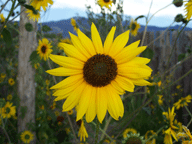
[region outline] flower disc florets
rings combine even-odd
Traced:
[[[117,65],[115,61],[108,55],[101,54],[97,54],[95,55],[87,60],[87,61],[84,65],[83,72],[84,78],[86,81],[86,82],[95,87],[102,87],[107,85],[110,84],[111,81],[114,80],[117,74]]]

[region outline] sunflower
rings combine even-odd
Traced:
[[[72,115],[73,114],[73,110],[69,110],[68,113],[68,115]]]
[[[4,23],[5,22],[5,18],[3,14],[0,14],[0,23]]]
[[[160,106],[163,105],[163,99],[164,101],[163,96],[164,95],[157,95],[158,97],[158,103]]]
[[[185,9],[187,13],[186,14],[186,19],[189,21],[192,15],[192,0],[189,0],[185,5]]]
[[[9,78],[8,82],[11,87],[13,84],[14,86],[15,82],[13,78]]]
[[[145,137],[146,140],[156,134],[153,130],[150,130],[146,132]],[[156,144],[156,139],[154,137],[153,139],[146,142],[146,144]]]
[[[52,89],[57,89],[53,96],[57,97],[55,101],[66,99],[65,103],[63,105],[63,112],[68,111],[72,109],[78,105],[77,116],[77,121],[80,120],[86,113],[86,122],[92,122],[96,115],[101,124],[107,112],[108,111],[112,117],[116,120],[123,116],[124,112],[124,107],[121,99],[119,95],[125,94],[125,90],[130,92],[134,92],[134,85],[144,86],[150,84],[146,79],[150,76],[152,71],[151,68],[146,65],[150,60],[146,58],[137,57],[137,55],[146,49],[146,46],[138,47],[140,41],[137,41],[130,45],[126,47],[125,46],[127,43],[129,36],[129,30],[120,35],[113,41],[115,31],[116,27],[113,27],[107,37],[103,46],[100,36],[95,25],[92,22],[91,31],[92,41],[84,34],[78,28],[78,37],[70,33],[71,38],[73,45],[63,43],[62,46],[65,52],[68,56],[50,55],[51,60],[60,65],[61,67],[54,69],[46,71],[48,73],[52,75],[59,76],[70,76],[65,79],[51,88]]]
[[[12,100],[12,95],[10,93],[7,97],[7,100]]]
[[[39,11],[34,12],[34,11],[27,9],[29,10],[27,10],[24,12],[29,14],[27,15],[29,18],[30,19],[34,20],[33,21],[37,20],[37,23],[40,17],[40,15]]]
[[[34,139],[34,135],[29,131],[27,130],[21,133],[21,140],[25,143],[29,143]]]
[[[53,1],[51,0],[33,0],[31,4],[35,9],[40,9],[42,7],[45,12],[46,10],[47,6],[48,8],[48,3],[52,5],[53,3]]]
[[[40,56],[42,60],[43,57],[45,61],[47,60],[49,55],[52,51],[51,46],[52,48],[51,43],[49,43],[48,39],[44,38],[41,40],[43,41],[39,40],[39,44],[37,48],[37,52]]]
[[[141,134],[138,133],[134,134],[136,133],[133,134],[132,132],[131,134],[127,134],[127,138],[126,136],[122,142],[122,144],[144,144],[144,140],[142,139],[145,137],[139,135]]]
[[[123,135],[124,138],[128,136],[126,135],[131,133],[133,134],[136,134],[138,132],[134,129],[132,128],[128,128],[124,130]]]
[[[136,36],[139,28],[140,28],[140,25],[136,22],[138,21],[133,21],[133,20],[132,18],[129,28],[130,26],[130,29],[131,35]]]
[[[6,74],[3,73],[2,72],[0,77],[3,79],[6,77]]]
[[[104,6],[108,8],[109,10],[112,5],[112,2],[114,1],[110,0],[98,0],[98,4],[102,7]]]
[[[82,120],[80,128],[78,133],[78,137],[80,137],[80,141],[82,141],[82,137],[84,140],[84,142],[87,137],[88,139],[88,135],[85,127],[84,124],[83,120]]]
[[[71,40],[67,37],[63,39],[58,43],[58,47],[61,49],[63,49],[62,46],[59,46],[63,44],[62,43],[72,44]]]
[[[14,103],[6,102],[5,106],[2,108],[0,108],[0,114],[1,114],[3,118],[10,118],[10,117],[15,115],[16,111],[16,107],[11,105]]]
[[[179,109],[179,108],[184,106],[188,106],[187,102],[188,103],[190,103],[192,98],[192,96],[190,95],[186,96],[185,98],[181,97],[182,98],[177,101],[179,102],[174,103],[174,106],[177,108],[175,109]]]
[[[168,127],[169,127],[166,131],[165,129],[164,135],[165,133],[164,142],[165,140],[167,144],[169,143],[172,144],[172,141],[171,134],[175,140],[178,141],[176,135],[175,129],[180,129],[173,124],[174,118],[176,114],[174,112],[175,107],[172,107],[171,112],[169,107],[168,112],[163,112],[163,115],[167,118],[164,120],[168,123]]]

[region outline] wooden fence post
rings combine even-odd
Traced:
[[[37,23],[33,21],[28,19],[26,12],[22,12],[20,16],[19,31],[20,31],[19,40],[19,45],[18,64],[18,95],[20,99],[20,104],[18,108],[18,133],[28,130],[29,130],[26,124],[30,122],[35,123],[35,85],[34,76],[35,72],[30,63],[29,60],[31,53],[36,49],[37,45],[36,35],[37,27]],[[33,27],[34,31],[28,32],[25,28],[25,24],[27,23],[31,23]],[[34,140],[30,143],[35,144],[36,142],[36,137],[35,132],[33,132],[34,136]],[[21,117],[22,113],[20,112],[25,110],[26,108],[26,112],[24,118]],[[25,9],[22,5],[21,7],[21,12]],[[27,4],[31,0],[26,0]]]

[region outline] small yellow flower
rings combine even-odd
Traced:
[[[176,88],[179,89],[181,88],[181,85],[177,85]]]
[[[166,118],[167,123],[169,123],[169,127],[166,131],[165,129],[164,135],[165,134],[164,141],[166,144],[170,144],[168,143],[172,144],[172,140],[171,135],[173,136],[176,141],[178,141],[176,137],[176,133],[174,129],[179,129],[178,127],[174,126],[173,121],[176,114],[174,112],[175,107],[172,107],[171,111],[169,107],[168,112],[164,112],[162,113]]]
[[[192,0],[190,0],[185,4],[186,18],[187,20],[191,20],[190,19],[192,15]]]
[[[7,97],[7,100],[12,100],[12,95],[10,93]]]
[[[71,110],[67,112],[69,113],[67,114],[72,115],[73,114],[73,110]]]
[[[82,120],[80,128],[78,133],[78,137],[80,137],[80,141],[82,141],[82,137],[84,140],[84,142],[87,137],[88,139],[88,134],[84,125],[84,124],[83,120]]]
[[[163,105],[163,99],[164,101],[163,97],[162,99],[163,95],[156,95],[160,98],[158,98],[158,102],[160,106]]]
[[[161,82],[160,80],[157,84],[160,88],[161,85]]]
[[[187,102],[188,103],[190,103],[192,98],[192,96],[190,95],[186,96],[185,98],[181,97],[182,98],[177,101],[179,102],[174,103],[174,106],[177,108],[175,109],[179,109],[179,108],[184,106],[188,106]]]
[[[6,76],[6,74],[2,73],[1,74],[1,78],[3,78],[3,80]]]
[[[52,118],[49,116],[47,116],[47,120],[51,120]]]
[[[139,28],[140,28],[140,25],[136,22],[138,21],[133,21],[133,20],[132,18],[130,25],[130,29],[131,35],[136,36]]]
[[[136,134],[137,132],[135,129],[131,128],[126,128],[128,129],[125,129],[123,133],[123,137],[126,138],[127,136],[127,134],[133,133],[131,134]]]
[[[0,23],[4,23],[5,22],[5,18],[3,14],[0,14]]]
[[[10,117],[15,115],[16,113],[16,107],[11,105],[14,103],[6,102],[5,106],[2,108],[0,108],[0,115],[4,118],[10,118]]]
[[[104,6],[109,9],[111,8],[112,4],[113,1],[111,0],[98,0],[98,4],[102,7]]]
[[[34,66],[35,69],[38,69],[40,65],[39,63],[35,63]]]
[[[58,116],[60,115],[60,112],[59,111],[55,111],[55,115]]]
[[[42,105],[41,104],[40,109],[44,110],[44,105]]]
[[[73,18],[71,18],[71,24],[74,28],[76,25],[76,20]]]
[[[69,134],[70,130],[70,128],[65,128],[66,133]]]
[[[27,130],[21,133],[21,139],[23,142],[28,144],[29,143],[34,139],[34,135],[29,131]]]
[[[150,130],[146,132],[145,137],[146,140],[156,134],[153,130]],[[154,137],[153,139],[146,142],[146,144],[156,144],[156,139]]]
[[[9,78],[8,82],[10,86],[14,85],[15,83],[14,79],[10,78]]]
[[[46,79],[46,82],[45,80],[47,87],[50,83],[50,80]]]
[[[35,12],[32,10],[28,9],[24,12],[29,14],[27,15],[29,18],[30,19],[34,20],[32,21],[37,21],[37,23],[40,17],[40,11],[36,10],[36,12]]]
[[[39,44],[37,48],[37,52],[40,56],[42,60],[43,57],[45,61],[49,58],[48,57],[52,51],[51,46],[52,48],[51,43],[49,43],[48,39],[44,38],[41,40],[43,41],[39,40]]]
[[[40,9],[42,7],[45,12],[46,10],[47,6],[48,8],[48,4],[49,4],[53,5],[53,1],[51,0],[33,0],[31,4],[35,9]]]

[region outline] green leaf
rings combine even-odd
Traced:
[[[49,26],[45,25],[42,26],[42,31],[44,32],[48,32],[52,30]]]
[[[151,108],[147,107],[146,107],[141,108],[149,114],[147,115],[151,115]]]
[[[8,47],[12,44],[12,39],[11,34],[5,27],[2,32],[3,38]]]
[[[180,61],[184,59],[185,58],[185,54],[183,53],[184,54],[180,54],[178,57],[178,61]]]
[[[32,24],[28,22],[28,23],[25,24],[25,27],[26,31],[30,32],[33,31],[33,25]]]
[[[21,106],[21,110],[20,108],[21,114],[20,116],[23,120],[25,116],[25,115],[27,112],[27,106]]]
[[[23,6],[27,9],[32,10],[34,14],[37,14],[38,12],[33,6],[25,4],[20,4]]]
[[[146,17],[143,15],[138,16],[136,19],[135,17],[135,21],[136,21],[141,18]]]
[[[153,50],[149,49],[151,48],[146,48],[144,52],[143,50],[142,56],[147,58],[152,59],[154,54]]]
[[[28,61],[35,62],[39,62],[39,55],[38,55],[36,50],[32,52],[30,56],[30,60]]]

